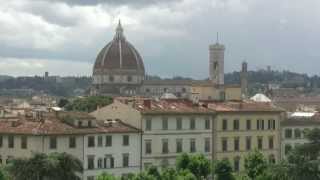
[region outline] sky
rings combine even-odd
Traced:
[[[51,74],[64,76],[69,75],[91,75],[93,64],[98,53],[114,36],[117,23],[120,18],[126,39],[134,45],[144,59],[146,73],[163,77],[182,76],[203,79],[208,77],[208,45],[216,42],[216,33],[219,32],[219,42],[226,46],[225,59],[225,72],[239,71],[242,60],[248,61],[249,69],[255,70],[265,68],[270,65],[272,69],[281,70],[288,70],[311,74],[319,74],[320,60],[320,0],[172,0],[51,0],[0,0],[0,74],[4,74],[16,76],[35,75],[43,75],[46,70]]]

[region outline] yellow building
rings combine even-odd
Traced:
[[[233,165],[235,171],[242,171],[244,168],[244,159],[247,154],[254,149],[261,151],[270,162],[277,162],[280,158],[281,147],[280,140],[281,140],[280,133],[280,124],[281,116],[283,111],[269,103],[261,103],[249,101],[228,101],[224,102],[215,102],[207,104],[210,109],[216,111],[213,127],[212,136],[214,142],[213,147],[212,159],[222,160],[223,159],[228,159]]]
[[[206,83],[193,83],[191,87],[191,99],[195,101],[212,100],[241,100],[241,86],[239,85],[215,85],[209,82],[204,82]]]

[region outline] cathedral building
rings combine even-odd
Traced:
[[[135,96],[160,97],[164,94],[172,94],[178,98],[191,99],[195,101],[202,100],[239,100],[244,96],[242,91],[246,88],[241,88],[240,84],[234,85],[225,85],[224,80],[224,58],[225,46],[221,44],[217,41],[215,44],[209,45],[209,80],[150,80],[145,78],[145,71],[142,57],[136,49],[124,36],[122,25],[119,20],[119,23],[114,38],[100,51],[96,59],[93,70],[93,81],[90,93],[92,95],[123,96]]]

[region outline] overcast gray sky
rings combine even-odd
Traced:
[[[208,45],[216,41],[216,32],[220,33],[220,40],[226,47],[225,66],[227,72],[238,70],[242,61],[247,60],[250,69],[257,69],[264,68],[269,65],[274,69],[289,70],[314,74],[319,74],[320,60],[320,10],[320,0],[133,0],[9,0],[0,0],[0,74],[19,75],[39,75],[48,70],[51,74],[68,75],[90,75],[92,71],[92,66],[98,53],[103,46],[112,39],[118,19],[121,19],[127,39],[135,46],[143,57],[147,73],[168,77],[177,75],[193,77],[199,79],[208,77]]]

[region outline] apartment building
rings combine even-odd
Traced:
[[[160,167],[174,166],[176,158],[181,152],[192,153],[200,153],[205,154],[210,160],[212,148],[212,133],[211,133],[214,111],[187,100],[168,99],[158,100],[142,99],[129,101],[129,99],[118,99],[113,104],[99,109],[91,114],[92,115],[101,120],[110,119],[118,119],[133,126],[142,130],[143,131],[141,141],[142,145],[141,150],[141,166],[144,168],[154,165]]]
[[[295,147],[308,142],[308,140],[305,135],[306,132],[313,129],[318,128],[320,128],[320,114],[316,112],[296,112],[292,114],[287,118],[281,122],[281,135],[282,141],[281,146],[282,151],[281,152],[282,158],[286,158],[286,155]]]
[[[235,171],[240,171],[244,170],[244,158],[248,153],[254,149],[261,151],[270,162],[277,162],[280,158],[280,123],[283,111],[269,103],[262,103],[250,101],[228,101],[224,102],[208,102],[207,104],[208,108],[214,110],[216,113],[213,120],[213,143],[214,141],[212,159],[228,159],[233,165]]]
[[[0,163],[5,164],[9,162],[11,158],[24,157],[29,157],[36,152],[42,153],[61,152],[65,152],[74,156],[83,162],[84,172],[80,175],[83,180],[94,180],[100,173],[107,172],[119,176],[140,171],[140,134],[138,129],[133,127],[118,120],[110,121],[98,121],[93,117],[85,113],[66,113],[62,112],[48,113],[43,113],[37,112],[37,113],[15,118],[10,118],[0,119]]]

